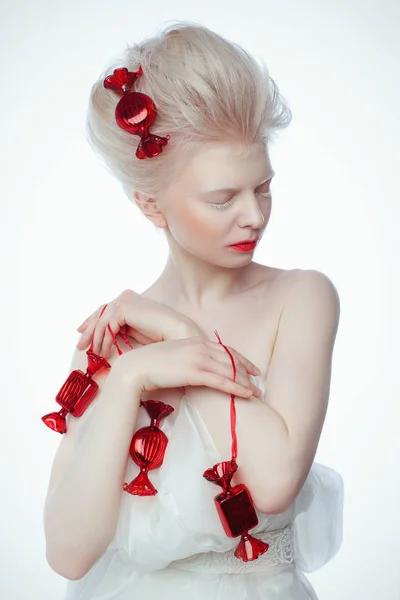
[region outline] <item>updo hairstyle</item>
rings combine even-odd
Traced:
[[[185,162],[206,144],[240,142],[247,146],[267,147],[275,132],[289,126],[292,115],[262,59],[256,60],[245,49],[200,25],[181,21],[162,26],[156,35],[127,47],[122,58],[107,68],[92,87],[87,113],[86,130],[88,140],[107,168],[121,183],[126,194],[132,202],[135,190],[153,198],[179,176]],[[141,64],[143,72],[132,89],[150,96],[156,107],[157,115],[150,129],[151,133],[164,137],[170,134],[170,140],[157,157],[140,160],[135,155],[140,138],[125,131],[117,125],[114,113],[120,97],[103,86],[103,80],[117,68],[124,67],[136,72]]]

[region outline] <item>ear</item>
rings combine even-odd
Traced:
[[[156,227],[161,228],[166,228],[167,224],[164,216],[157,204],[155,199],[149,197],[134,191],[134,199],[136,204],[147,219],[151,221]]]

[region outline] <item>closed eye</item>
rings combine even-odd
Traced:
[[[223,209],[230,208],[228,207],[232,205],[233,199],[232,197],[231,199],[224,203],[220,204],[211,203],[213,207],[217,208],[218,210]],[[271,192],[270,190],[266,192],[256,192],[257,194],[262,196],[266,198],[270,198],[271,196]]]

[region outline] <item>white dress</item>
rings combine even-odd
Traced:
[[[118,524],[114,538],[105,552],[87,574],[81,580],[67,581],[65,600],[229,600],[317,600],[316,593],[304,573],[315,571],[328,562],[338,551],[342,542],[343,510],[343,482],[340,474],[328,467],[314,462],[304,485],[293,504],[282,513],[269,515],[256,510],[259,522],[249,533],[270,544],[269,550],[257,559],[246,563],[232,555],[241,537],[230,538],[225,534],[213,500],[221,488],[207,481],[202,474],[208,468],[231,457],[220,457],[210,436],[193,402],[183,395],[174,424],[169,416],[162,420],[160,427],[169,439],[162,467],[149,472],[149,477],[159,493],[155,496],[141,497],[123,493]],[[139,472],[139,468],[129,457],[125,481],[129,483]],[[142,407],[138,414],[137,429],[150,424],[147,412]],[[263,391],[265,383],[258,377],[251,378]],[[240,443],[237,460],[240,466]],[[229,423],[229,401],[226,415]]]

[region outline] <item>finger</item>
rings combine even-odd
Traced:
[[[108,303],[100,306],[94,314],[95,320],[95,325],[93,341],[93,352],[102,357],[104,339],[107,333],[108,329],[108,325],[110,321],[112,312],[112,307],[109,305],[113,303]]]
[[[77,329],[78,330],[79,330],[86,327],[89,321],[93,315],[91,315],[85,319],[79,326]]]
[[[231,353],[235,361],[241,361],[247,371],[255,375],[259,375],[260,371],[258,367],[253,363],[232,347],[226,346]],[[230,358],[222,344],[211,342],[206,343],[211,344],[214,348],[218,348],[219,351],[225,353],[225,354],[230,361]]]
[[[248,399],[253,395],[252,389],[224,377],[225,376],[219,375],[214,373],[204,372],[203,382],[199,385],[204,385],[208,387],[222,391],[228,394],[233,394],[236,396]]]
[[[211,358],[205,362],[204,366],[205,370],[216,374],[232,381],[233,379],[231,364],[223,363],[218,360]],[[252,394],[258,397],[261,397],[261,390],[250,381],[247,371],[241,365],[237,365],[235,383],[240,387],[251,390]]]
[[[260,389],[254,384],[249,379],[247,371],[242,372],[244,373],[237,376],[236,377],[235,382],[239,385],[240,385],[251,390],[254,396],[259,397],[260,397],[262,393]],[[230,379],[233,380],[233,377],[226,376]]]
[[[127,325],[125,324],[120,328],[119,333],[120,338],[123,343],[125,349],[125,345],[132,349],[132,347],[131,340],[128,338],[135,338],[130,333],[131,328]],[[120,340],[117,341],[120,343]]]
[[[112,348],[114,344],[114,340],[119,330],[118,323],[113,321],[110,321],[106,328],[102,345],[101,354],[104,358],[109,358],[112,353]],[[110,327],[114,335],[114,339],[111,334],[109,327]]]
[[[86,318],[77,329],[79,331],[82,329],[84,329],[89,325],[93,323],[93,321],[97,321],[97,320],[102,309],[102,307],[98,309]]]
[[[85,320],[78,328],[77,330],[84,333],[80,339],[77,344],[77,348],[82,349],[80,350],[87,348],[91,341],[93,333],[98,322],[101,313],[106,305],[107,304],[103,304],[94,312],[88,317]],[[96,352],[94,349],[93,347],[93,351]]]
[[[101,356],[102,346],[106,329],[106,324],[104,321],[98,320],[95,326],[93,338],[93,352],[96,354]]]
[[[260,375],[260,369],[253,363],[239,352],[236,350],[228,346],[229,351],[231,352],[235,360],[235,358],[236,358],[241,361],[247,371],[256,375]]]
[[[121,325],[116,317],[115,317],[107,321],[109,322],[104,321],[105,325],[103,338],[101,347],[100,351],[100,355],[105,358],[109,358],[112,353],[112,348],[116,341],[117,345],[119,341],[117,337],[120,332],[124,333],[125,325]],[[103,320],[99,322],[103,324]]]
[[[91,341],[92,335],[94,328],[95,324],[94,323],[92,324],[87,326],[84,332],[78,342],[76,347],[81,350],[83,350],[87,348]]]
[[[222,352],[218,349],[214,349],[206,356],[207,364],[207,368],[211,363],[216,368],[222,371],[228,378],[229,376],[232,380],[234,376],[234,371],[231,359],[229,355],[224,351]],[[250,376],[242,363],[238,357],[234,357],[234,363],[236,375],[236,379],[245,376],[248,381]],[[212,363],[209,362],[210,359]]]
[[[241,381],[249,386],[253,386],[253,382],[250,382],[249,376],[256,376],[255,370],[249,367],[251,366],[247,366],[241,361],[245,360],[248,365],[249,361],[247,360],[234,350],[233,349],[232,355],[234,360],[236,372],[236,379]],[[219,361],[224,365],[227,370],[225,375],[229,377],[228,373],[232,373],[230,377],[233,379],[233,372],[231,359],[227,352],[222,347],[222,354],[219,347],[218,352],[214,351],[212,358],[217,361]]]

